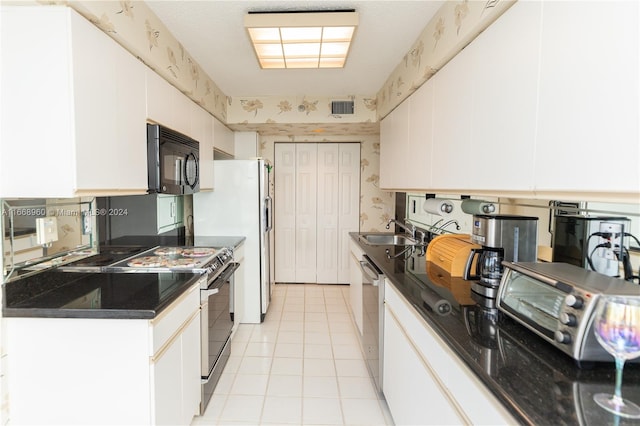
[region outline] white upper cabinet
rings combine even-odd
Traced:
[[[472,137],[467,155],[471,155],[470,164],[473,178],[469,179],[469,173],[462,173],[467,179],[461,188],[484,190],[492,189],[532,191],[534,177],[532,160],[535,151],[537,88],[542,2],[517,2],[500,18],[474,40],[471,52],[474,66],[468,70],[468,74],[473,80],[473,96],[471,118]]]
[[[2,79],[0,197],[72,197],[82,195],[109,195],[146,193],[147,186],[146,141],[144,89],[145,85],[144,66],[109,37],[70,8],[37,6],[33,7],[2,7],[1,20],[2,52]]]
[[[409,149],[409,101],[405,100],[399,105],[381,121],[380,126],[380,187],[383,189],[398,189],[402,188],[405,181],[406,162]]]
[[[172,85],[154,71],[148,68],[146,69],[146,93],[147,121],[157,123],[183,134],[191,137],[191,124],[192,126],[191,116],[194,102]]]
[[[213,129],[214,147],[219,150],[231,155],[235,155],[235,151],[234,147],[235,143],[234,132],[227,127],[220,121],[214,117],[213,125]]]
[[[402,103],[383,120],[380,125],[380,182],[381,188],[390,189],[422,189],[429,188],[431,181],[431,160],[433,120],[433,85],[432,81],[428,81],[409,98]]]
[[[433,115],[434,89],[433,82],[427,81],[409,99],[409,128],[408,151],[405,157],[406,161],[405,172],[407,179],[406,184],[402,188],[411,189],[423,189],[431,187],[431,169],[433,137]]]
[[[540,74],[538,140],[535,157],[536,189],[554,191],[627,192],[640,193],[639,78],[639,3],[634,1],[595,1],[591,2],[544,2]]]
[[[469,51],[470,46],[463,50],[449,62],[432,78],[434,86],[433,141],[431,168],[431,179],[432,187],[442,189],[451,189],[466,188],[475,177],[471,153],[471,117],[473,110],[473,60],[474,56]]]

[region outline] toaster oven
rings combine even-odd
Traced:
[[[581,268],[577,266],[563,263],[508,262],[503,261],[504,273],[500,283],[497,299],[498,309],[578,361],[613,361],[612,356],[603,349],[597,341],[592,326],[596,306],[599,298],[604,295],[619,296],[637,296],[640,292],[638,285]]]

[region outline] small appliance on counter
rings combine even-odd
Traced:
[[[523,262],[534,262],[537,258],[537,229],[538,217],[511,215],[474,215],[471,241],[482,246],[471,250],[468,256],[464,272],[464,279],[472,281],[472,291],[482,297],[493,299],[496,298],[503,271],[502,261]],[[475,268],[472,267],[475,260]]]
[[[628,250],[628,244],[624,244],[624,238],[617,234],[622,234],[630,228],[630,220],[625,217],[607,217],[572,215],[563,215],[557,214],[555,218],[555,226],[553,236],[553,261],[568,263],[610,276],[618,276],[620,272],[620,262],[627,258],[624,253],[625,246]],[[607,243],[611,244],[611,238],[620,242],[623,247],[621,256],[620,247],[607,247]],[[607,238],[607,234],[613,234],[612,237]]]
[[[613,361],[612,356],[603,349],[596,339],[592,326],[596,304],[602,295],[638,296],[638,289],[636,285],[617,278],[610,277],[565,263],[503,262],[505,270],[497,297],[497,306],[499,310],[558,348],[578,362],[589,361]],[[639,362],[639,358],[628,362]]]
[[[431,262],[449,273],[451,277],[462,277],[464,274],[466,263],[470,253],[474,249],[480,249],[480,245],[473,243],[470,238],[470,234],[443,234],[432,239],[427,247],[425,257],[427,263]]]

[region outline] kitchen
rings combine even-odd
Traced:
[[[12,159],[23,157],[26,144],[10,147],[3,143],[0,159],[3,163],[0,186],[3,198],[69,198],[79,196],[91,197],[109,195],[125,196],[129,193],[145,193],[147,189],[146,172],[146,151],[142,148],[135,151],[129,146],[115,147],[113,142],[127,139],[115,137],[113,132],[132,132],[138,140],[147,139],[143,129],[137,123],[146,121],[150,117],[163,124],[187,134],[197,135],[192,129],[201,129],[195,139],[202,141],[200,159],[203,164],[213,160],[213,151],[202,147],[213,138],[213,146],[229,153],[235,150],[236,158],[249,158],[259,156],[275,162],[275,175],[277,179],[277,163],[274,158],[275,146],[282,142],[346,142],[361,141],[362,169],[360,184],[361,204],[358,231],[383,231],[388,219],[394,218],[395,192],[407,192],[423,198],[425,193],[451,194],[459,199],[461,195],[479,197],[500,197],[502,209],[513,209],[515,214],[530,214],[522,210],[530,209],[529,205],[539,201],[548,207],[548,200],[554,200],[626,203],[636,207],[636,216],[638,201],[638,183],[637,168],[638,148],[627,141],[637,141],[637,98],[629,99],[636,93],[627,87],[637,87],[637,57],[630,54],[623,74],[614,52],[604,49],[601,53],[610,55],[599,58],[598,67],[592,66],[580,70],[586,82],[598,75],[615,75],[619,82],[615,85],[608,80],[606,92],[593,89],[593,93],[601,102],[592,104],[607,105],[611,108],[604,110],[591,111],[586,103],[571,102],[569,106],[548,94],[559,92],[553,89],[558,81],[540,80],[551,88],[544,86],[540,88],[540,101],[544,110],[539,119],[540,127],[532,129],[530,121],[537,116],[535,108],[531,111],[531,103],[513,104],[511,98],[504,99],[504,103],[482,108],[483,103],[474,104],[463,96],[455,97],[450,88],[458,88],[462,95],[475,89],[479,94],[476,99],[484,101],[479,86],[470,86],[472,80],[465,77],[463,72],[480,50],[466,49],[431,78],[431,74],[424,72],[425,67],[432,66],[434,70],[442,68],[442,63],[428,64],[422,54],[432,49],[435,34],[442,34],[435,40],[437,48],[447,51],[439,60],[445,62],[472,39],[482,28],[468,26],[472,16],[480,18],[476,25],[487,25],[504,12],[504,18],[497,21],[505,24],[501,27],[495,26],[496,31],[514,31],[514,27],[521,27],[514,16],[521,6],[516,2],[517,7],[507,2],[498,2],[498,8],[483,10],[473,3],[451,2],[442,5],[442,11],[450,14],[447,22],[452,22],[451,16],[459,16],[463,25],[450,24],[449,29],[458,31],[447,32],[438,25],[438,18],[425,23],[424,38],[429,44],[419,42],[407,49],[407,61],[402,60],[398,66],[377,94],[366,96],[354,96],[356,115],[344,114],[337,116],[329,114],[321,106],[330,103],[333,98],[323,97],[302,99],[298,95],[263,97],[252,94],[229,98],[209,79],[202,75],[202,70],[190,68],[188,64],[191,58],[182,55],[174,56],[182,49],[178,41],[169,36],[167,45],[163,44],[168,32],[151,11],[146,9],[144,4],[127,2],[115,3],[103,11],[103,6],[89,2],[80,3],[71,6],[95,23],[149,65],[153,65],[157,72],[146,70],[126,71],[127,79],[117,80],[123,86],[90,86],[93,91],[83,101],[81,92],[75,93],[74,103],[86,106],[86,110],[79,109],[76,124],[63,114],[66,110],[64,104],[54,110],[61,111],[61,117],[50,117],[51,106],[40,103],[20,105],[33,115],[39,107],[47,110],[42,119],[49,117],[49,121],[39,121],[49,134],[32,138],[34,141],[49,140],[50,135],[65,134],[72,128],[79,136],[91,132],[92,137],[105,138],[90,149],[76,141],[77,147],[69,145],[72,138],[56,138],[55,144],[33,147],[44,154],[33,158],[33,169],[46,169],[52,163],[61,163],[61,170],[69,170],[68,174],[62,173],[42,179],[25,180],[19,186],[11,179],[20,176]],[[445,108],[440,108],[432,115],[441,114],[433,125],[456,123],[452,118],[478,115],[477,111],[494,112],[493,117],[479,116],[479,123],[490,123],[484,128],[469,120],[467,132],[473,127],[483,137],[479,140],[489,148],[484,153],[469,149],[471,141],[460,138],[453,127],[434,127],[434,131],[451,138],[451,148],[433,145],[434,159],[437,152],[437,160],[428,168],[419,163],[412,165],[410,161],[417,161],[418,155],[410,155],[414,149],[421,149],[411,139],[414,135],[402,138],[392,135],[392,139],[407,141],[405,146],[396,146],[389,152],[388,137],[389,126],[384,125],[392,120],[408,120],[410,131],[423,131],[410,118],[402,115],[412,111],[413,100],[420,98],[411,95],[409,103],[399,103],[411,93],[419,86],[427,89],[414,93],[421,96],[441,96],[452,100],[448,107],[459,112],[455,114]],[[597,151],[600,140],[606,140],[612,151],[630,153],[626,155],[615,156],[607,170],[613,177],[609,179],[603,179],[596,173],[585,173],[581,161],[575,161],[567,164],[567,159],[576,147],[584,148],[582,144],[593,143],[592,149]],[[478,74],[485,85],[480,87],[487,91],[496,89],[499,82],[514,88],[524,88],[519,91],[511,90],[517,98],[530,100],[531,89],[537,97],[536,87],[517,81],[515,77],[526,79],[537,78],[537,74],[530,72],[538,67],[530,66],[528,52],[533,50],[518,49],[526,61],[519,64],[522,72],[514,74],[514,80],[492,79],[486,75],[491,70],[478,68]],[[520,146],[524,151],[517,153],[507,147],[491,145],[487,140],[496,130],[508,132],[511,139],[529,140],[537,130],[541,141],[547,139],[551,130],[557,131],[562,141],[580,141],[573,145],[567,144],[565,153],[548,152],[553,148],[560,149],[557,143],[541,144],[535,152],[533,144]],[[57,84],[61,81],[68,81],[68,77],[53,78],[54,72],[69,72],[61,69],[52,69],[50,81],[45,74],[29,87],[16,87],[16,100],[21,98],[18,94],[36,92],[40,98],[50,97],[64,101],[75,88]],[[287,112],[286,106],[295,108],[299,104],[302,108],[300,115],[304,121],[298,123],[304,129],[301,134],[292,134],[280,128],[278,116]],[[635,12],[624,14],[634,24],[630,27],[618,26],[619,31],[628,28],[635,28],[635,38],[625,33],[609,35],[609,37],[620,37],[630,44],[637,43],[637,7]],[[476,170],[473,165],[495,160],[496,151],[504,161],[499,167],[483,168],[483,172],[471,179],[468,170]],[[495,39],[504,40],[498,34],[487,31],[470,46],[491,43],[495,46],[501,46]],[[553,119],[559,115],[569,124],[573,120],[580,122],[580,138],[568,137],[567,131],[575,126],[559,124]],[[184,196],[185,222],[193,213],[194,196]],[[14,118],[19,128],[38,130],[33,124],[19,116]],[[163,91],[165,97],[150,101],[144,87],[154,87],[159,90],[150,92],[153,96]],[[200,105],[191,102],[178,90],[171,91],[165,80],[171,81]],[[100,107],[102,113],[94,117],[89,114],[96,110],[95,102],[89,102],[97,97],[104,100]],[[60,46],[55,45],[54,36],[44,40],[51,41],[50,52],[58,52],[59,58],[68,53],[60,52]],[[98,64],[82,64],[91,73],[105,73]],[[551,246],[550,238],[547,233],[540,232],[539,241],[541,246]],[[491,117],[515,124],[511,126],[491,126]],[[596,35],[590,35],[589,42],[602,48],[608,39],[598,40]],[[202,193],[211,188],[215,194],[215,181],[209,181],[207,188],[204,178],[200,188]],[[550,211],[541,207],[533,207],[536,216],[545,217]],[[522,161],[523,152],[527,152],[531,159],[538,155],[545,161]],[[558,6],[558,20],[571,15],[568,10]],[[530,43],[542,38],[542,42],[549,43],[548,39],[540,36],[517,40]],[[563,59],[567,62],[576,58],[565,58],[553,52],[550,58],[561,63]],[[566,88],[566,97],[579,88],[583,81],[575,81],[575,87]],[[596,6],[584,19],[596,19],[600,10]],[[518,55],[505,55],[517,62],[504,64],[507,70],[517,65]],[[602,70],[603,64],[613,66],[616,74],[609,74]],[[464,40],[447,40],[446,36],[458,32]],[[136,26],[146,29],[129,37],[130,29]],[[201,169],[202,176],[213,174],[214,170],[208,169],[203,165]],[[450,173],[453,163],[466,173]],[[323,123],[324,133],[313,132],[318,128],[317,123]],[[539,167],[549,167],[545,174],[535,173]],[[119,61],[131,60],[114,52]],[[465,21],[465,4],[470,9],[469,16]],[[505,140],[504,134],[494,135],[496,140]],[[425,170],[433,170],[427,177],[419,173]],[[423,158],[431,158],[431,145],[427,152]],[[149,17],[147,26],[144,21],[139,21],[140,17]],[[608,13],[614,13],[615,8],[604,7]],[[525,46],[537,51],[536,43]],[[119,173],[114,176],[111,169],[118,167]],[[462,227],[462,232],[470,233],[470,227]],[[11,357],[10,347],[2,354]],[[514,118],[513,114],[520,114],[527,119]],[[431,87],[423,80],[434,82],[435,88]],[[630,52],[637,52],[637,46],[628,48]],[[634,270],[638,270],[637,258],[632,258],[635,263]],[[95,43],[106,43],[104,39],[98,40],[96,35]],[[563,45],[555,37],[560,52]],[[125,102],[128,108],[115,108]],[[118,111],[123,117],[110,117]],[[116,127],[109,123],[107,117],[115,121]],[[205,114],[200,106],[205,106],[209,113]],[[21,63],[28,64],[27,58],[21,58]],[[447,83],[447,79],[455,79],[456,83]],[[618,100],[611,100],[609,96],[619,96]],[[598,127],[598,123],[614,123]],[[456,128],[464,132],[464,124]],[[243,141],[234,146],[234,139]],[[341,93],[340,101],[345,99],[345,93]],[[118,155],[122,152],[129,152],[128,156]],[[91,51],[95,46],[83,46]],[[566,111],[573,111],[573,115],[567,116]],[[353,126],[344,130],[345,123]],[[104,47],[103,53],[109,51],[110,47]],[[481,54],[488,54],[487,49],[483,49]],[[625,80],[634,75],[636,80]],[[511,179],[500,179],[507,174]],[[508,105],[507,111],[499,105]],[[3,111],[3,128],[6,117]],[[438,219],[427,222],[433,225]],[[114,29],[114,22],[118,22],[118,27]],[[573,39],[564,43],[576,43]],[[376,106],[370,107],[377,98]],[[53,86],[58,92],[52,94]],[[590,114],[599,114],[597,119]],[[301,118],[292,118],[294,123]],[[427,120],[418,120],[428,125]],[[588,57],[583,61],[589,65]],[[3,412],[5,421],[9,418]],[[568,68],[568,73],[576,72]],[[559,79],[567,77],[560,74]],[[621,210],[613,209],[616,214]],[[504,93],[504,89],[495,93]],[[496,61],[505,59],[492,58]],[[546,69],[543,62],[542,71]],[[234,135],[231,130],[239,132]],[[98,78],[106,78],[101,74]],[[7,140],[3,132],[3,140]]]

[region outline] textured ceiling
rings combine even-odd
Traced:
[[[285,1],[274,0],[266,1],[209,0],[205,1],[146,1],[147,4],[225,94],[232,97],[247,96],[298,95],[308,94],[326,96],[363,95],[374,96],[407,52],[444,1],[305,1],[301,0]],[[243,16],[251,11],[326,10],[324,9],[355,9],[359,14],[360,22],[345,69],[306,70],[264,70],[260,69],[243,26]]]

